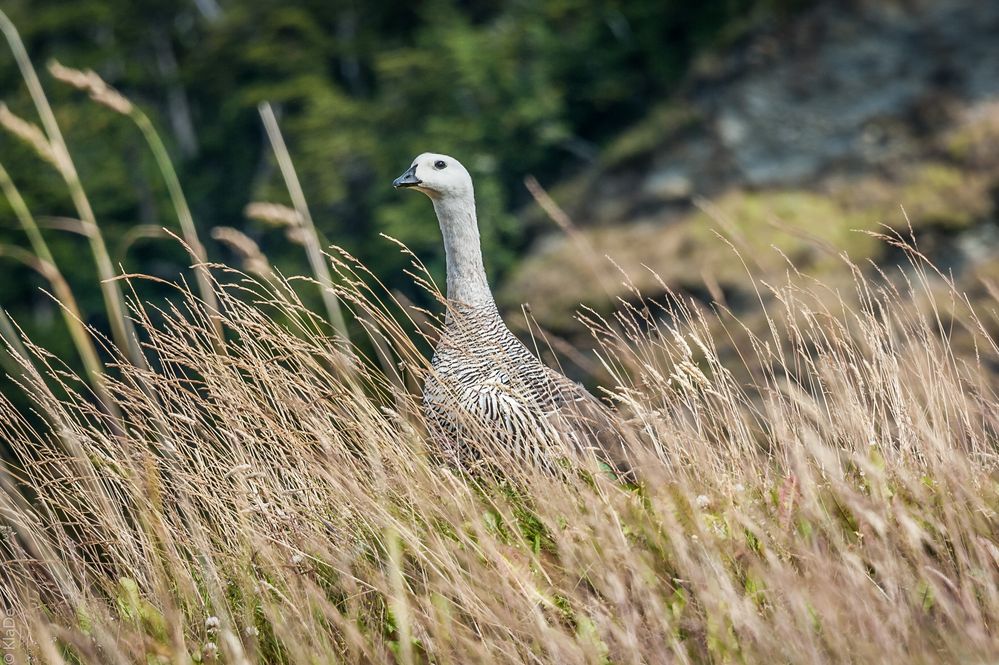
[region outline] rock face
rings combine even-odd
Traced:
[[[646,263],[671,281],[717,279],[725,288],[725,261],[694,226],[719,221],[737,234],[780,235],[766,229],[765,219],[810,233],[832,225],[874,230],[880,223],[907,226],[898,206],[904,206],[916,231],[924,232],[942,260],[970,270],[997,258],[996,233],[984,230],[995,223],[999,183],[999,2],[972,0],[889,0],[862,2],[824,2],[780,28],[757,31],[726,51],[701,58],[681,93],[649,112],[648,118],[607,148],[600,165],[554,192],[584,234],[574,242],[558,237],[545,240],[514,276],[502,295],[507,305],[529,300],[538,319],[558,328],[579,301],[598,306],[617,294],[584,277],[566,289],[565,274],[580,262],[579,241],[588,242],[599,254],[621,252],[621,266],[630,274]],[[883,247],[863,242],[852,248],[863,258],[881,259]],[[556,290],[545,287],[549,272],[561,276]],[[637,286],[659,289],[654,279]],[[694,201],[705,201],[701,213],[693,209]],[[808,251],[797,256],[809,267]],[[835,233],[822,241],[839,242]]]
[[[873,168],[920,155],[923,137],[948,122],[959,108],[999,97],[999,3],[962,0],[929,0],[911,3],[872,3],[853,15],[829,3],[781,34],[763,36],[747,49],[720,63],[713,79],[699,85],[693,101],[702,110],[730,164],[729,177],[752,186],[783,186],[808,182],[829,169]]]

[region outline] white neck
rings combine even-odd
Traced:
[[[493,304],[493,297],[488,284],[482,258],[481,247],[473,195],[459,197],[451,196],[432,199],[442,233],[446,256],[447,282],[447,298],[452,304],[477,306]]]

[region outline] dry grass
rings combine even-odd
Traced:
[[[909,265],[886,277],[842,261],[845,290],[791,271],[778,283],[745,274],[761,303],[742,320],[678,297],[646,302],[627,281],[616,315],[587,317],[605,377],[603,396],[618,407],[619,425],[644,443],[634,456],[642,482],[628,487],[585,465],[557,480],[532,470],[508,468],[506,479],[473,478],[432,463],[416,394],[426,371],[428,315],[400,304],[347,254],[318,255],[317,236],[307,240],[311,262],[333,267],[306,286],[324,286],[325,303],[343,303],[378,355],[374,364],[348,341],[335,314],[311,312],[250,239],[235,229],[216,229],[214,237],[232,246],[255,278],[222,266],[197,265],[197,292],[178,286],[176,297],[160,305],[131,303],[131,318],[117,317],[121,280],[102,283],[118,346],[69,317],[81,358],[94,343],[117,362],[97,363],[81,379],[60,359],[22,339],[6,316],[0,316],[0,333],[35,411],[22,414],[0,396],[0,441],[13,455],[0,463],[0,655],[5,663],[459,663],[993,662],[999,655],[999,479],[999,413],[994,282],[984,282],[983,324],[958,289],[908,247]],[[109,259],[55,120],[16,32],[0,11],[0,26],[18,57],[44,127],[33,135],[51,148],[91,234],[94,259],[107,268]],[[200,246],[172,168],[159,159],[191,254],[200,257]],[[44,259],[44,244],[18,250],[31,262]],[[414,258],[413,277],[433,292],[433,284]],[[36,228],[26,208],[18,212],[26,230]],[[141,331],[141,350],[126,335],[132,326]],[[12,180],[3,191],[18,201]],[[157,137],[150,149],[166,157]]]
[[[708,328],[739,323],[678,300],[624,307],[611,321],[590,320],[607,369],[619,379],[606,393],[619,406],[622,428],[633,428],[648,445],[638,462],[644,482],[632,488],[583,472],[561,483],[528,470],[504,482],[478,481],[429,462],[417,404],[342,342],[320,333],[326,324],[298,303],[286,281],[240,279],[218,287],[227,344],[223,354],[213,346],[213,317],[191,293],[180,290],[178,303],[162,311],[134,309],[151,370],[124,364],[110,388],[123,421],[112,428],[55,359],[34,348],[24,386],[49,425],[34,425],[7,406],[0,421],[0,438],[17,452],[8,466],[0,514],[6,524],[0,594],[25,650],[14,657],[54,663],[217,662],[924,662],[989,660],[999,652],[999,551],[995,377],[983,368],[999,355],[957,293],[948,301],[946,321],[933,316],[941,279],[914,261],[898,288],[857,277],[856,307],[816,309],[816,288],[792,279],[775,291],[781,310],[769,312],[770,333],[739,350],[753,382],[741,386],[720,362]],[[417,382],[425,368],[411,324],[348,257],[340,257],[340,297],[369,322]],[[978,358],[954,357],[947,331],[961,324],[979,341]],[[45,385],[60,382],[70,397],[57,400]]]

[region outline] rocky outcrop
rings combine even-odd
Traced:
[[[824,3],[778,29],[760,30],[724,51],[701,58],[681,92],[650,111],[646,120],[623,133],[605,152],[599,166],[552,191],[580,229],[575,238],[555,233],[539,242],[500,295],[508,306],[527,300],[542,323],[558,327],[580,302],[603,308],[625,292],[604,254],[613,258],[639,289],[653,294],[663,288],[645,267],[653,269],[672,287],[703,290],[707,281],[723,291],[739,288],[741,267],[716,230],[765,269],[787,267],[771,245],[809,271],[832,269],[825,257],[843,250],[856,259],[885,260],[885,245],[855,231],[912,226],[939,261],[970,275],[990,267],[999,255],[996,215],[999,182],[999,3],[970,0],[916,0],[905,2]],[[580,279],[564,280],[569,270]]]

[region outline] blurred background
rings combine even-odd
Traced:
[[[912,233],[924,252],[976,299],[999,284],[999,3],[994,0],[723,0],[707,3],[654,0],[517,2],[278,0],[3,0],[2,8],[17,25],[49,95],[117,266],[175,281],[190,263],[176,243],[135,230],[177,225],[156,164],[134,124],[53,79],[43,67],[52,58],[72,68],[92,68],[148,114],[166,141],[211,259],[239,265],[240,257],[210,238],[213,227],[237,227],[285,274],[309,274],[304,252],[285,229],[245,217],[244,206],[253,201],[290,202],[256,109],[266,99],[274,105],[317,226],[325,238],[363,259],[380,278],[418,304],[428,301],[402,272],[409,262],[380,232],[409,244],[443,282],[443,256],[435,218],[425,198],[392,190],[390,183],[423,150],[450,153],[467,165],[475,178],[487,267],[512,327],[523,326],[523,302],[546,330],[573,342],[584,338],[573,315],[581,303],[606,313],[620,298],[633,299],[615,264],[649,297],[665,292],[649,265],[674,290],[739,311],[758,300],[746,273],[783,275],[793,265],[831,287],[851,279],[840,252],[867,269],[891,265],[900,255],[864,231]],[[90,323],[107,327],[95,270],[82,238],[64,228],[76,214],[59,175],[22,142],[0,131],[0,160],[34,212]],[[41,276],[0,256],[0,303],[35,341],[72,361],[73,348]],[[0,50],[0,98],[13,112],[39,122],[9,50]],[[6,200],[0,198],[0,245],[27,244]],[[536,204],[524,182],[534,176],[566,214],[557,223]],[[302,296],[319,307],[318,297],[306,288]]]

